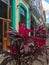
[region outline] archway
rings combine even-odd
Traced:
[[[23,10],[23,14],[25,15],[26,20],[23,22],[26,23],[26,27],[29,28],[30,27],[29,23],[30,25],[30,21],[29,18],[30,20],[29,13],[29,8],[27,8],[25,4],[21,3],[19,3],[18,6],[19,6],[19,10],[17,11],[19,11],[18,16],[18,21],[20,22],[21,21],[20,17],[21,19],[20,15],[21,17],[20,12],[20,8],[24,9]]]

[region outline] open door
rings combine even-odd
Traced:
[[[3,49],[4,51],[8,49],[6,47],[7,45],[7,33],[6,35],[7,27],[7,22],[3,21]]]
[[[3,51],[7,51],[8,49],[9,44],[10,46],[10,41],[8,37],[8,34],[6,33],[8,30],[9,26],[9,22],[3,21]]]

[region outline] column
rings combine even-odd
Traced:
[[[16,29],[16,0],[12,0],[12,27]]]
[[[30,18],[29,9],[28,7],[27,13],[27,17],[26,21],[27,19],[26,24],[27,28],[30,29]]]

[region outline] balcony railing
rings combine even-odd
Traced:
[[[31,10],[31,14],[32,12],[36,17],[37,19],[41,18],[43,20],[42,14],[41,16],[40,14],[37,7],[35,5],[31,6],[33,5],[30,6]]]

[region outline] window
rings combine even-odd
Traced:
[[[10,0],[0,0],[3,2],[8,5],[10,5]]]
[[[7,5],[4,3],[0,1],[0,17],[7,18]]]
[[[20,9],[20,20],[21,24],[22,22],[26,23],[26,12],[21,6]]]
[[[20,15],[21,13],[24,17],[25,16],[25,12],[23,8],[20,7]]]

